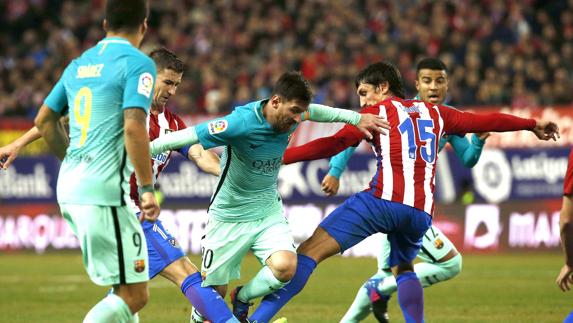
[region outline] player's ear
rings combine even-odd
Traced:
[[[377,91],[376,92],[381,94],[384,95],[388,95],[388,94],[390,90],[389,82],[386,81],[378,85],[376,88]]]
[[[108,31],[108,24],[107,19],[104,19],[102,23],[103,29],[107,34]]]
[[[140,32],[143,36],[146,32],[148,27],[147,21],[147,18],[146,17],[140,27]]]
[[[420,83],[417,78],[415,81],[415,87],[418,92],[419,92],[420,88]]]
[[[279,104],[281,103],[282,99],[279,95],[273,95],[271,98],[271,105],[274,109],[278,109]]]

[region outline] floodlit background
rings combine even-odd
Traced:
[[[358,107],[353,78],[365,65],[383,59],[396,63],[402,74],[409,95],[414,96],[415,65],[422,57],[437,56],[449,67],[450,86],[447,104],[476,112],[504,112],[555,120],[561,129],[561,141],[540,144],[531,133],[495,134],[489,138],[479,163],[472,169],[463,168],[451,148],[444,149],[438,161],[435,222],[464,255],[464,269],[458,277],[425,290],[427,322],[559,322],[571,311],[571,295],[560,292],[554,282],[564,258],[560,254],[558,218],[567,159],[573,138],[573,1],[500,1],[442,1],[242,0],[190,1],[164,0],[151,2],[150,28],[142,49],[146,51],[163,45],[184,59],[187,68],[176,96],[167,105],[190,125],[230,112],[234,106],[269,96],[274,81],[286,70],[299,69],[313,85],[315,102],[340,107]],[[25,149],[10,169],[0,174],[0,322],[77,322],[107,291],[90,283],[82,265],[77,241],[59,214],[54,194],[59,164],[41,140]],[[37,110],[69,61],[102,38],[103,0],[81,1],[37,0],[0,0],[0,147],[12,141],[29,129]],[[377,236],[322,264],[304,291],[280,313],[292,322],[334,322],[341,318],[362,282],[376,271]],[[329,166],[327,160],[290,165],[281,170],[279,187],[294,236],[299,243],[309,236],[323,217],[350,195],[364,188],[374,172],[368,146],[362,145],[341,179],[340,195],[330,199],[321,194],[320,183]],[[200,241],[207,220],[206,207],[217,180],[179,157],[171,162],[160,178],[160,191],[164,198],[162,219],[197,265]],[[151,301],[140,315],[143,322],[187,322],[190,307],[177,288],[160,277],[151,282]],[[307,124],[300,126],[290,144],[297,145],[335,132],[341,125]],[[243,282],[259,269],[251,256],[243,263]],[[392,322],[403,321],[394,296],[389,304]]]

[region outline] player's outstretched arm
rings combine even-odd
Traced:
[[[372,139],[372,133],[378,133],[387,134],[386,130],[390,130],[390,124],[381,116],[368,113],[361,114],[350,110],[335,108],[318,104],[310,104],[308,111],[303,114],[303,120],[309,120],[319,122],[343,122],[357,127],[368,139]]]
[[[559,133],[559,129],[556,123],[549,121],[542,120],[536,122],[536,127],[532,130],[537,137],[541,140],[546,141],[552,139],[555,141],[560,137]]]
[[[500,113],[478,114],[468,112],[464,112],[445,106],[439,106],[438,108],[445,122],[444,127],[445,133],[450,134],[458,134],[488,132],[504,132],[522,130],[531,130],[541,140],[547,141],[551,139],[556,140],[559,138],[559,131],[558,127],[554,122],[548,121],[538,121],[534,119],[527,119],[507,114]]]
[[[571,195],[564,195],[560,216],[561,240],[565,255],[565,263],[560,272],[556,280],[557,284],[562,291],[569,291],[573,283],[573,201]]]
[[[219,176],[221,172],[220,163],[220,159],[218,155],[210,151],[204,149],[202,145],[196,144],[191,146],[188,153],[188,158],[194,162],[203,171],[212,175]]]
[[[150,153],[153,155],[166,151],[179,149],[185,146],[192,145],[199,143],[199,140],[196,132],[195,127],[190,127],[185,129],[169,133],[158,138],[154,140],[150,143]]]
[[[347,148],[358,144],[364,137],[362,133],[355,127],[348,125],[332,136],[320,138],[301,146],[287,149],[283,157],[283,163],[288,164],[300,161],[309,160],[313,160],[330,157],[337,154]]]
[[[3,147],[0,147],[0,168],[7,169],[17,157],[21,149],[38,139],[42,137],[37,127],[34,126],[30,129],[24,134],[11,143]]]
[[[59,121],[60,119],[60,114],[52,110],[45,104],[41,106],[41,107],[35,119],[35,126],[46,141],[49,147],[60,160],[64,159],[69,142],[68,137],[63,127]]]

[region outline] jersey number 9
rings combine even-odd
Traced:
[[[87,134],[90,122],[92,102],[92,94],[91,90],[87,87],[82,87],[78,92],[74,100],[74,114],[75,122],[80,126],[81,130],[81,136],[78,144],[78,148],[82,146],[85,142],[87,138]],[[82,102],[84,107],[82,112],[81,110]]]

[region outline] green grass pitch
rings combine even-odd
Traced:
[[[573,308],[573,294],[560,292],[554,282],[563,260],[560,254],[529,254],[465,255],[463,272],[453,280],[425,289],[425,313],[427,322],[560,322]],[[80,322],[89,309],[105,295],[107,289],[93,285],[88,279],[84,271],[79,252],[38,254],[0,254],[0,322]],[[335,257],[321,264],[306,287],[277,317],[284,316],[291,322],[337,322],[353,299],[357,289],[375,270],[375,260],[368,258],[355,259]],[[140,314],[141,322],[189,322],[190,306],[177,288],[161,276],[150,282],[151,300]],[[243,280],[252,277],[259,267],[254,257],[248,257],[243,265]],[[393,322],[404,322],[395,296],[390,301],[390,317]],[[198,264],[199,257],[193,256],[191,260]],[[365,322],[375,322],[372,316]]]

